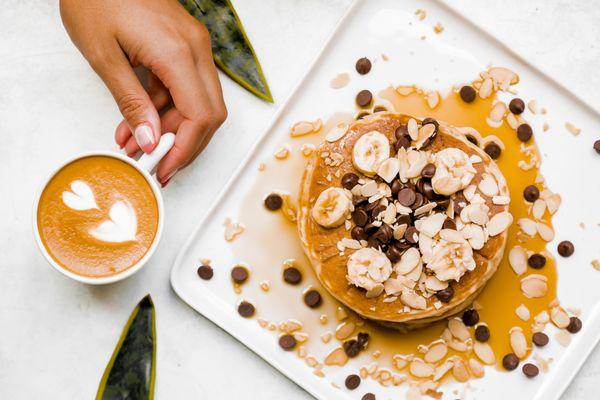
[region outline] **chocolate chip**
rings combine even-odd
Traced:
[[[283,201],[282,197],[280,195],[273,193],[271,193],[265,198],[264,203],[266,208],[272,211],[274,211],[278,210],[282,207]]]
[[[368,236],[363,227],[357,226],[356,226],[352,228],[351,233],[351,237],[354,239],[359,241],[368,239]]]
[[[412,221],[410,215],[408,215],[404,214],[397,217],[396,222],[396,224],[401,225],[405,224],[406,226],[411,225]]]
[[[572,316],[574,317],[570,317],[570,321],[568,326],[566,327],[567,331],[573,334],[578,332],[581,330],[582,326],[582,321],[577,317]]]
[[[198,268],[197,272],[200,278],[204,280],[210,280],[213,276],[213,270],[211,266],[207,265],[202,265]]]
[[[397,179],[395,179],[392,183],[390,188],[393,196],[396,196],[398,193],[402,188],[402,183]]]
[[[439,199],[436,199],[436,209],[443,210],[443,211],[447,210],[447,209],[450,204],[450,200],[449,198],[445,198],[441,199],[437,198]],[[427,198],[427,193],[426,196]]]
[[[295,267],[288,267],[284,269],[283,273],[283,277],[284,281],[290,284],[295,285],[301,282],[302,278],[302,275],[300,271]]]
[[[410,147],[411,143],[411,141],[410,136],[406,135],[402,136],[400,136],[396,141],[394,145],[395,146],[395,150],[397,151],[401,148],[406,148]]]
[[[490,336],[490,331],[488,327],[484,325],[479,325],[475,330],[475,337],[477,341],[482,342],[486,342],[489,340]]]
[[[356,70],[359,74],[364,75],[370,72],[372,65],[369,59],[365,57],[358,59],[355,65]]]
[[[362,111],[358,113],[355,118],[356,120],[360,120],[364,118],[369,115],[370,115],[370,112],[366,111]]]
[[[463,208],[467,206],[467,201],[462,192],[458,192],[454,197],[454,206],[455,214],[460,214]]]
[[[421,190],[423,194],[429,200],[433,200],[436,198],[436,194],[433,188],[430,180],[422,180],[421,183]]]
[[[407,136],[409,135],[408,132],[407,124],[402,124],[397,127],[395,131],[395,138],[397,139],[401,139],[399,138]]]
[[[465,311],[462,316],[462,320],[465,325],[468,326],[473,326],[479,322],[479,315],[476,309],[471,309],[466,311]]]
[[[246,301],[242,301],[238,306],[238,312],[242,317],[247,318],[251,317],[254,315],[255,311],[255,307],[250,303]]]
[[[475,136],[468,134],[464,136],[469,142],[477,146],[479,146],[479,144],[477,138]]]
[[[571,256],[574,252],[574,246],[572,242],[568,241],[563,241],[558,244],[557,249],[559,254],[563,257],[567,257]]]
[[[417,229],[413,226],[409,226],[406,230],[404,234],[404,239],[405,237],[406,241],[412,244],[416,244],[418,241],[418,233]]]
[[[518,115],[522,113],[525,109],[525,104],[523,100],[519,98],[515,98],[510,101],[509,105],[509,109],[513,114]]]
[[[357,226],[361,227],[365,226],[368,222],[369,220],[369,216],[364,210],[360,209],[356,209],[356,210],[352,212],[352,219]]]
[[[538,367],[533,364],[529,363],[523,364],[522,371],[526,377],[531,378],[532,378],[538,375],[539,371]]]
[[[600,154],[600,140],[596,140],[594,143],[593,147],[595,151],[599,154]]]
[[[231,271],[231,277],[234,282],[240,284],[244,283],[248,278],[248,271],[245,267],[241,266],[235,266]]]
[[[544,267],[546,263],[546,259],[543,255],[539,254],[532,254],[528,259],[528,265],[532,268],[536,269],[540,269]]]
[[[376,113],[388,111],[384,106],[377,106],[373,108],[373,113]]]
[[[414,203],[410,206],[412,210],[415,210],[424,205],[426,201],[424,196],[420,193],[417,192],[415,195],[415,199]]]
[[[297,343],[295,338],[291,335],[287,334],[283,335],[279,338],[279,344],[281,348],[287,351],[290,351],[294,349]]]
[[[350,190],[357,184],[358,184],[359,179],[358,175],[357,175],[353,173],[347,173],[342,176],[341,183],[342,186],[347,189]]]
[[[542,347],[548,344],[549,340],[549,338],[545,333],[541,332],[537,332],[533,334],[532,339],[533,343],[538,347]]]
[[[361,400],[376,400],[376,396],[372,393],[366,393],[366,394],[362,396]]]
[[[431,163],[427,163],[421,172],[421,175],[426,178],[431,178],[435,175],[436,169],[435,165]]]
[[[452,298],[454,294],[454,290],[453,290],[452,286],[449,285],[448,287],[435,293],[435,295],[441,302],[448,303]]]
[[[362,205],[362,204],[367,203],[368,200],[369,199],[363,196],[353,196],[352,201],[353,205],[356,207]]]
[[[476,92],[474,88],[471,86],[463,86],[460,90],[460,96],[463,101],[467,103],[471,103],[475,100],[476,96]]]
[[[370,91],[365,89],[366,90],[362,90],[357,94],[356,98],[356,102],[358,106],[362,107],[366,107],[370,105],[373,99],[372,94]]]
[[[368,223],[368,224],[364,226],[364,230],[367,235],[370,236],[374,234],[379,228],[378,226],[371,224],[373,223]]]
[[[411,188],[402,188],[398,193],[397,198],[401,205],[406,206],[404,207],[409,207],[413,205],[416,199],[416,195],[415,191]]]
[[[350,339],[343,343],[343,349],[346,354],[349,358],[353,358],[357,356],[360,352],[362,350],[362,346],[358,343],[358,341],[354,339]]]
[[[517,129],[517,135],[518,139],[522,142],[526,142],[530,140],[533,134],[532,127],[528,124],[524,123],[520,125],[519,125]]]
[[[304,301],[307,306],[311,308],[316,308],[321,304],[322,300],[320,293],[317,290],[311,289],[304,294]]]
[[[438,133],[437,132],[439,128],[439,124],[438,121],[433,118],[429,117],[427,117],[423,119],[421,124],[423,125],[432,124],[436,127],[435,128],[434,132]]]
[[[363,349],[365,348],[369,341],[370,336],[368,333],[364,332],[359,332],[357,336],[357,341],[358,343],[361,347]]]
[[[524,189],[523,193],[523,197],[529,202],[534,202],[539,198],[540,194],[539,189],[534,185],[529,185]]]
[[[491,142],[485,145],[484,149],[485,153],[489,155],[490,157],[491,158],[495,160],[499,158],[501,154],[502,150],[500,146],[493,142]]]
[[[386,254],[387,258],[393,263],[395,263],[399,261],[402,255],[402,252],[395,246],[390,246],[387,251]]]
[[[452,219],[446,218],[446,219],[443,224],[442,228],[445,229],[456,230],[456,224]]]
[[[371,217],[373,220],[377,219],[378,216],[387,209],[387,206],[381,205],[383,204],[378,204],[371,212]]]
[[[392,228],[388,225],[386,224],[382,224],[382,225],[378,230],[372,237],[378,240],[382,243],[387,244],[393,237],[393,232]]]
[[[504,356],[502,360],[502,364],[505,369],[509,371],[511,371],[517,368],[519,364],[519,358],[513,353],[509,353]]]
[[[361,379],[358,375],[354,374],[348,375],[345,381],[345,385],[349,390],[353,390],[357,388],[360,384],[361,383]]]

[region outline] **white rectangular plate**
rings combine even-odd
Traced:
[[[592,150],[592,132],[600,130],[600,116],[566,89],[523,60],[508,48],[443,3],[432,1],[365,0],[356,2],[349,10],[298,87],[279,111],[271,124],[182,249],[172,269],[171,283],[178,295],[193,308],[220,326],[314,396],[321,399],[360,398],[357,394],[335,388],[330,382],[343,386],[343,373],[318,379],[300,359],[276,347],[272,334],[259,327],[257,323],[240,318],[235,309],[237,298],[225,273],[218,274],[209,282],[200,281],[196,275],[199,259],[204,256],[210,257],[214,266],[231,266],[236,262],[229,245],[223,240],[223,221],[237,211],[244,196],[256,179],[258,163],[272,156],[274,150],[286,137],[290,125],[296,121],[331,115],[335,112],[354,110],[354,93],[363,88],[379,90],[391,84],[416,84],[430,89],[446,88],[453,84],[470,81],[489,64],[508,67],[520,75],[519,91],[528,98],[538,99],[549,111],[548,116],[530,118],[543,158],[542,171],[551,189],[563,195],[563,205],[553,220],[557,233],[556,241],[547,246],[554,255],[557,241],[568,239],[576,244],[575,255],[567,259],[558,259],[558,295],[563,304],[581,309],[584,328],[565,350],[552,341],[540,354],[554,359],[549,372],[529,381],[521,373],[505,374],[488,367],[485,379],[472,381],[468,398],[491,399],[558,399],[600,337],[600,320],[598,308],[600,273],[590,266],[591,259],[600,258],[600,217],[597,202],[600,197],[600,184],[596,175],[600,167],[600,159]],[[352,71],[355,61],[363,55],[378,61],[372,73],[359,77]],[[407,388],[383,389],[375,383],[367,381],[361,385],[361,393],[370,391],[396,397]],[[330,89],[329,82],[336,74],[345,71],[351,72],[351,83],[341,90]],[[583,130],[577,138],[565,130],[565,121],[571,121]],[[427,9],[428,18],[421,22],[413,15],[417,8]],[[434,35],[432,25],[440,20],[445,28],[443,34]],[[542,133],[543,121],[550,123],[551,131]],[[446,398],[458,397],[450,390],[445,390]],[[389,61],[382,61],[381,54],[389,55]],[[445,386],[462,390],[459,385]],[[585,230],[578,225],[586,222]]]

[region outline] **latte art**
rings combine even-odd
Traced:
[[[131,267],[140,261],[151,247],[157,233],[159,218],[157,201],[152,188],[143,175],[132,166],[125,162],[109,156],[92,156],[76,160],[61,169],[49,182],[40,197],[37,213],[38,228],[43,245],[57,264],[70,271],[85,276],[98,277],[112,275]]]

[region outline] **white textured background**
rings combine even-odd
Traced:
[[[48,171],[67,157],[84,150],[116,149],[111,136],[120,114],[106,89],[74,48],[62,28],[56,0],[3,0],[0,9],[0,276],[0,399],[91,399],[125,321],[138,299],[151,292],[157,309],[158,339],[157,399],[219,398],[306,399],[310,396],[177,298],[169,286],[169,271],[180,246],[256,138],[266,126],[278,105],[286,98],[324,42],[351,0],[239,0],[234,2],[260,58],[277,104],[262,104],[224,77],[223,83],[230,117],[204,154],[192,166],[178,175],[165,191],[167,219],[162,243],[150,264],[132,279],[107,287],[88,287],[71,281],[48,267],[34,245],[31,226],[31,208],[35,190]],[[600,106],[600,76],[597,65],[600,55],[600,9],[595,0],[505,0],[501,1],[449,0],[467,15],[540,68],[569,87],[598,110]],[[563,398],[568,399],[597,399],[597,383],[600,376],[600,350],[596,349]]]

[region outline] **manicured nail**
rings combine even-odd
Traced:
[[[156,142],[154,135],[150,126],[145,124],[141,124],[136,127],[134,131],[134,136],[138,144],[142,150],[146,153],[148,153],[152,151]]]
[[[173,176],[177,173],[178,169],[175,169],[164,178],[161,181],[162,188],[163,187],[165,187],[169,182]]]

